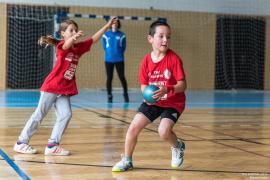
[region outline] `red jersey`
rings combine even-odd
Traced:
[[[73,47],[63,51],[62,47],[64,43],[64,41],[60,41],[56,48],[56,63],[53,68],[49,75],[46,78],[41,88],[41,91],[64,95],[68,95],[70,96],[78,94],[75,75],[76,69],[78,65],[79,59],[83,54],[89,51],[93,42],[94,41],[90,38],[82,42],[77,43],[73,45]]]
[[[175,53],[171,50],[169,49],[166,54],[161,61],[157,62],[158,63],[153,62],[151,57],[151,53],[148,53],[142,60],[142,61],[139,73],[139,80],[142,85],[151,85],[151,84],[159,86],[175,85],[178,81],[183,80],[185,79],[185,75],[181,58]],[[185,96],[184,92],[177,93],[173,92],[169,92],[162,97],[160,101],[156,102],[154,105],[162,107],[168,107],[176,109],[178,112],[182,113],[185,107]]]

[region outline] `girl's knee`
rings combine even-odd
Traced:
[[[71,111],[66,114],[66,119],[70,120],[72,117],[72,112]]]
[[[69,121],[72,117],[72,112],[66,112],[66,113],[62,115],[63,116],[58,118],[62,121]]]
[[[31,117],[32,120],[36,122],[41,123],[41,122],[46,115],[45,113],[39,112],[34,112]]]

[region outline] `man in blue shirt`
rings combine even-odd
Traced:
[[[115,65],[115,67],[123,88],[124,94],[123,94],[125,102],[129,102],[127,83],[124,73],[124,54],[126,47],[126,38],[125,33],[124,33],[119,30],[121,26],[120,20],[118,20],[117,23],[113,24],[111,29],[106,32],[102,37],[102,45],[105,52],[105,63],[107,78],[106,85],[108,97],[108,103],[112,103],[113,99],[112,92],[112,83],[114,67]]]

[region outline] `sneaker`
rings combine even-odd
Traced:
[[[38,151],[31,146],[29,144],[23,143],[18,144],[17,142],[16,142],[13,149],[15,152],[26,154],[36,154],[37,152]]]
[[[127,159],[126,157],[122,157],[122,160],[118,162],[118,163],[113,166],[112,171],[113,172],[123,172],[128,170],[132,170],[133,169],[133,165],[132,161],[128,160]]]
[[[47,147],[45,149],[45,153],[43,154],[50,156],[66,156],[70,155],[70,152],[69,151],[64,149],[57,145],[58,146],[55,146],[51,148]]]
[[[125,103],[128,103],[129,102],[129,98],[128,94],[124,94],[123,97],[124,95],[124,99]]]
[[[178,140],[179,144],[179,147],[171,147],[172,153],[171,167],[173,168],[177,168],[181,166],[183,162],[184,158],[185,143],[182,141]]]

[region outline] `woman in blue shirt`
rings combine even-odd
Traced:
[[[112,83],[114,67],[115,65],[115,67],[123,88],[124,94],[123,94],[125,102],[129,102],[127,83],[124,73],[124,54],[126,47],[126,38],[125,33],[124,33],[119,30],[121,26],[120,20],[118,20],[117,23],[113,24],[111,29],[109,30],[103,35],[102,40],[102,45],[105,52],[105,63],[107,78],[106,85],[108,97],[108,103],[112,103],[113,99],[112,92]]]

